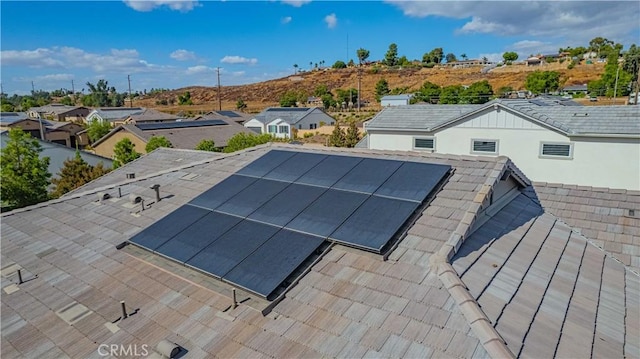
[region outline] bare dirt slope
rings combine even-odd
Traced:
[[[486,80],[490,83],[495,91],[504,86],[509,86],[516,90],[524,88],[526,76],[535,70],[558,71],[561,75],[562,85],[586,84],[590,80],[598,79],[604,71],[604,64],[580,64],[569,70],[566,62],[528,67],[524,65],[503,66],[486,73],[481,73],[482,65],[465,68],[453,68],[449,67],[435,68],[380,69],[376,71],[371,67],[364,67],[361,72],[361,99],[375,105],[375,85],[382,78],[387,80],[390,88],[408,87],[411,92],[417,89],[427,80],[441,86],[456,85],[469,85],[477,81]],[[353,88],[358,88],[358,72],[356,68],[338,69],[326,69],[292,75],[288,77],[257,83],[238,86],[222,86],[221,91],[222,109],[235,110],[237,101],[242,98],[248,106],[246,112],[258,112],[269,106],[277,106],[281,96],[288,90],[299,90],[311,95],[316,87],[321,84],[327,85],[330,90]],[[136,106],[152,107],[167,112],[184,112],[199,113],[213,110],[218,108],[217,89],[213,83],[211,87],[189,87],[166,92],[147,97],[136,101]],[[166,106],[158,105],[158,101],[175,99],[186,91],[190,92],[193,106]]]

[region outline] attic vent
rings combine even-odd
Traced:
[[[576,117],[587,117],[588,115],[588,113],[574,113],[573,116]]]
[[[135,177],[135,173],[127,173],[126,176],[127,179],[134,179]]]
[[[472,140],[472,153],[493,154],[498,154],[498,140]]]
[[[435,138],[433,137],[426,137],[424,138],[414,138],[414,149],[418,149],[435,150]]]
[[[554,143],[541,143],[541,150],[540,157],[560,158],[564,158],[571,159],[572,157],[572,144]]]

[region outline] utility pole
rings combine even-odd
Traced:
[[[35,82],[31,81],[32,89],[32,96],[35,92],[35,90],[34,83]]]
[[[72,85],[72,89],[73,101],[74,106],[76,103],[76,98],[74,86],[74,81],[73,78],[71,81]]]
[[[128,84],[129,96],[129,101],[131,109],[133,107],[132,100],[131,88],[130,79],[130,75],[127,76],[128,80]]]
[[[357,103],[357,111],[360,112],[361,92],[361,62],[358,67],[358,73],[357,71],[358,79],[358,84]]]
[[[216,68],[217,76],[217,80],[218,98],[218,111],[220,111],[222,110],[221,105],[221,96],[220,77],[220,67],[218,67]]]
[[[617,93],[618,76],[619,74],[620,66],[618,65],[617,67],[615,83],[614,88],[614,95],[612,100],[612,104],[615,104],[615,101]]]

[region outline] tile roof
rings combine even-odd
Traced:
[[[133,108],[119,107],[112,108],[100,108],[96,109],[91,113],[95,113],[104,120],[114,120],[123,119],[129,116],[134,115],[138,115],[142,114],[145,110],[144,108],[136,107]]]
[[[510,351],[519,357],[557,357],[576,358],[595,357],[608,358],[637,357],[640,352],[638,337],[640,330],[640,277],[551,214],[543,212],[541,206],[522,193],[467,239],[453,260],[453,266],[495,328],[506,342]]]
[[[98,186],[96,182],[59,199],[2,215],[2,302],[2,356],[57,356],[86,357],[95,354],[99,344],[154,344],[165,338],[186,348],[191,356],[248,357],[465,357],[511,356],[519,353],[508,330],[512,320],[497,319],[477,308],[474,283],[462,282],[447,259],[457,251],[486,260],[494,257],[469,248],[484,241],[478,235],[497,228],[495,223],[515,212],[514,223],[537,211],[522,208],[523,194],[483,225],[478,214],[496,184],[507,170],[526,184],[527,180],[508,159],[369,150],[308,149],[297,146],[276,145],[282,149],[450,164],[456,170],[409,229],[386,261],[374,254],[335,245],[279,300],[274,302],[267,316],[253,308],[254,297],[230,309],[230,286],[150,254],[146,257],[134,254],[135,247],[118,250],[114,247],[276,146],[266,145],[245,151],[170,164],[173,149],[154,152],[113,172],[114,179]],[[524,347],[531,343],[564,343],[580,340],[573,337],[596,327],[598,346],[613,336],[638,336],[637,276],[619,264],[605,266],[605,276],[614,280],[601,297],[601,314],[591,322],[568,320],[560,341],[556,333],[548,338],[529,335]],[[512,260],[498,267],[507,281],[510,275],[528,278],[538,275],[539,263],[529,257],[513,256],[515,264],[527,267],[526,259],[533,260],[532,270],[512,273]],[[513,234],[507,233],[490,243],[494,252],[513,244]],[[547,239],[543,231],[529,231],[519,252],[531,247],[528,243]],[[608,294],[620,293],[620,267],[626,275],[626,304]],[[120,300],[137,313],[129,318],[105,325],[120,317]],[[145,198],[145,210],[127,201],[131,192]],[[133,179],[118,180],[134,168],[149,170]],[[627,310],[627,328],[622,332],[618,318],[621,307]],[[162,201],[156,203],[150,185],[161,184]],[[25,282],[17,287],[15,270],[21,266]],[[531,328],[545,324],[545,316],[532,317]],[[570,267],[559,266],[553,273],[575,275]],[[568,312],[580,309],[581,297],[575,296]],[[637,351],[629,338],[625,354],[632,357]],[[98,191],[111,194],[111,199],[98,200]],[[538,295],[533,300],[552,300],[554,296]],[[65,307],[78,315],[76,319],[64,314]],[[156,173],[156,165],[144,165],[145,161],[163,163]],[[544,247],[544,253],[555,251],[556,246]],[[531,292],[523,288],[516,297]]]
[[[324,113],[323,111],[315,107],[309,108],[285,107],[278,108],[268,108],[255,116],[254,118],[258,121],[264,124],[271,122],[277,119],[281,119],[290,124],[294,124],[298,122],[312,112],[316,110],[320,111]]]
[[[141,112],[137,112],[124,117],[129,117],[136,122],[159,121],[169,121],[179,119],[176,115],[166,113],[153,109],[147,108],[143,108]]]
[[[27,119],[29,119],[29,116],[24,112],[4,112],[0,113],[0,124],[5,125],[9,125],[16,122]]]
[[[81,108],[88,108],[81,106],[77,106],[58,104],[48,104],[48,105],[37,107],[33,107],[28,110],[40,113],[50,114],[54,114],[58,115],[63,114],[67,112]]]
[[[640,135],[640,110],[634,106],[565,106],[543,99],[524,100],[520,99],[497,99],[482,105],[408,105],[382,109],[368,124],[368,129],[411,129],[427,131],[434,131],[460,120],[478,111],[490,108],[495,105],[510,109],[541,123],[558,130],[568,135],[605,134],[613,134],[635,136]]]
[[[640,191],[625,190],[535,182],[534,188],[540,202],[546,211],[560,218],[596,245],[610,253],[618,260],[640,272]]]

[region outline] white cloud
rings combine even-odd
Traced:
[[[197,0],[193,1],[189,0],[123,0],[124,3],[129,7],[137,11],[144,12],[148,12],[160,7],[165,6],[172,10],[183,12],[188,12],[192,10],[199,5]]]
[[[292,21],[292,17],[290,16],[286,16],[288,17],[284,17],[281,19],[281,23],[283,24],[287,24],[291,22]]]
[[[194,52],[185,50],[183,49],[179,49],[177,50],[172,52],[169,56],[173,59],[180,61],[196,60],[197,58],[196,54]]]
[[[637,43],[638,23],[640,16],[640,8],[635,2],[623,1],[504,1],[486,2],[464,1],[410,1],[388,0],[386,2],[401,9],[406,16],[420,18],[432,16],[460,19],[467,21],[456,31],[461,34],[472,33],[484,33],[505,36],[535,36],[562,39],[569,46],[585,45],[594,37],[601,36],[617,42],[626,43]]]
[[[325,16],[324,20],[327,25],[328,28],[331,29],[335,28],[337,24],[338,20],[335,14],[336,13],[333,13],[326,16]]]
[[[296,7],[300,7],[311,2],[311,0],[282,0],[282,3]]]
[[[494,62],[498,62],[503,61],[502,53],[482,53],[478,55],[478,59],[481,59],[485,57],[489,60],[488,61]]]
[[[65,73],[61,73],[63,74],[51,74],[39,76],[35,77],[37,81],[70,81],[74,79],[74,75]]]
[[[196,65],[198,66],[194,66],[187,68],[186,73],[188,75],[212,73],[216,71],[216,69],[214,68],[202,65]]]
[[[242,76],[244,76],[246,72],[244,71],[235,71],[237,72],[232,72],[232,75],[237,77]]]
[[[220,62],[224,63],[233,64],[248,64],[253,65],[257,63],[259,61],[255,58],[247,58],[239,56],[231,56],[227,55],[220,60]]]
[[[54,53],[51,49],[43,48],[39,48],[34,50],[6,50],[0,51],[0,61],[2,65],[9,66],[15,65],[22,66],[26,66],[35,68],[52,67],[62,67],[63,63],[59,60],[52,58]]]

